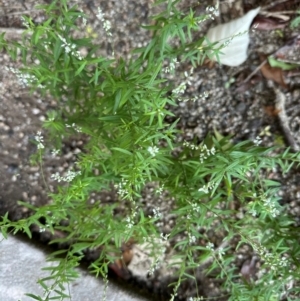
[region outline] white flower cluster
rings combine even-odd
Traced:
[[[135,218],[137,215],[139,209],[138,206],[134,206],[131,211],[131,214],[125,218],[126,224],[128,229],[130,229],[134,226],[135,222],[134,223]]]
[[[261,137],[258,136],[254,139],[253,143],[257,146],[259,146],[260,145],[262,141]]]
[[[214,244],[210,242],[206,245],[206,249],[211,250],[209,251],[214,251]]]
[[[126,187],[128,182],[128,180],[126,180],[122,179],[120,183],[114,185],[114,186],[117,190],[118,195],[122,198],[124,198],[128,193],[128,191]]]
[[[187,147],[193,150],[200,150],[201,152],[199,156],[200,158],[200,162],[203,163],[203,161],[209,157],[209,156],[214,155],[215,155],[216,152],[215,147],[213,147],[210,149],[207,148],[206,144],[205,144],[198,146],[194,144],[190,143],[186,141],[184,141],[183,144],[183,146]]]
[[[76,45],[71,43],[68,43],[65,38],[58,34],[59,39],[62,41],[62,45],[66,53],[69,54],[69,53],[78,59],[81,60],[83,59],[79,51],[76,50]]]
[[[148,151],[151,155],[153,157],[159,152],[159,148],[155,146],[151,147],[153,146],[149,146],[147,149]]]
[[[66,124],[67,129],[68,128],[72,128],[71,127],[77,132],[82,132],[82,128],[78,126],[74,123],[72,125]]]
[[[179,294],[177,292],[179,287],[181,283],[181,281],[178,281],[176,285],[173,289],[173,295],[172,293],[170,301],[174,301],[175,297]]]
[[[273,254],[267,250],[267,248],[261,245],[253,245],[254,250],[255,250],[262,260],[274,271],[281,267],[286,267],[288,266],[288,262],[287,258],[283,256],[279,257],[279,255],[275,254]]]
[[[127,228],[130,229],[134,226],[134,222],[132,218],[129,216],[127,216],[125,220],[127,224]]]
[[[161,235],[160,233],[161,241],[167,241],[170,235],[171,234],[165,234],[165,236],[162,232]]]
[[[44,144],[43,144],[44,142],[42,134],[41,136],[41,131],[38,131],[36,136],[35,137],[36,142],[38,143],[37,146],[38,149],[44,149]]]
[[[37,79],[35,76],[27,73],[24,73],[17,69],[10,67],[5,67],[6,70],[11,72],[16,75],[16,76],[18,79],[20,85],[24,87],[27,87],[28,85],[32,85],[36,84],[38,80]],[[44,88],[44,86],[40,84],[37,86],[40,88]]]
[[[257,197],[256,193],[255,195],[254,193],[253,196],[256,200],[257,201],[253,201],[248,204],[249,208],[248,214],[249,213],[254,217],[258,215],[257,209],[258,206],[259,210],[258,210],[260,213],[264,212],[271,215],[274,219],[275,218],[280,215],[280,211],[278,208],[278,204],[276,201],[272,201],[272,199],[264,194],[261,195]]]
[[[201,152],[199,157],[200,159],[201,164],[206,159],[210,156],[211,156],[215,155],[216,149],[215,151],[215,147],[213,147],[210,149],[207,148],[206,144],[203,144],[200,148]]]
[[[194,244],[196,241],[196,237],[193,235],[190,234],[192,233],[188,233],[188,240],[190,245]]]
[[[187,86],[185,82],[182,82],[177,88],[172,90],[172,94],[176,95],[177,96],[178,96],[185,93],[185,91]]]
[[[199,148],[199,146],[196,146],[196,145],[186,141],[184,141],[183,144],[183,146],[187,147],[193,150],[198,150]]]
[[[161,210],[157,207],[152,209],[154,215],[154,219],[155,218],[159,219],[162,218],[163,215],[162,214],[160,211]],[[151,217],[150,215],[149,217]]]
[[[207,193],[214,188],[214,184],[215,185],[213,181],[209,182],[207,184],[197,190],[200,192],[203,191],[201,192]]]
[[[153,275],[156,270],[160,268],[161,264],[161,260],[160,262],[159,258],[156,258],[156,259],[151,265],[148,271],[148,275],[151,276]]]
[[[192,210],[198,212],[199,213],[201,209],[199,205],[194,203],[192,203],[191,206],[192,206]]]
[[[169,66],[164,68],[164,72],[167,73],[173,72],[175,70],[176,66],[176,64],[178,64],[177,58],[173,58],[169,64]]]
[[[280,212],[277,207],[275,202],[270,199],[272,198],[262,198],[263,204],[267,212],[274,218],[278,216],[279,216]]]
[[[22,15],[20,18],[20,19],[22,23],[23,26],[29,29],[30,27],[30,25],[28,21],[26,20],[25,19]]]
[[[87,22],[87,19],[85,15],[84,14],[83,10],[80,8],[79,7],[79,11],[83,14],[81,16],[83,25],[86,26]]]
[[[197,96],[195,96],[191,98],[179,98],[178,100],[182,102],[186,102],[190,101],[195,102],[198,100],[202,100],[206,99],[209,95],[209,93],[205,91],[203,93]]]
[[[52,175],[51,176],[52,179],[57,181],[60,182],[62,181],[67,182],[71,182],[77,175],[81,175],[81,171],[73,172],[75,171],[68,171],[65,176],[60,176],[58,172]]]
[[[222,261],[224,254],[225,256],[225,252],[223,248],[222,247],[218,249],[217,250],[220,261],[221,259]]]
[[[214,6],[210,6],[206,7],[206,11],[209,17],[213,20],[214,20],[215,15],[216,17],[219,16],[219,9],[217,4],[214,8]]]
[[[53,149],[51,153],[53,157],[57,156],[60,152],[60,150],[58,149]]]
[[[105,19],[105,15],[101,9],[102,8],[98,8],[98,14],[95,16],[102,22],[103,26],[103,27],[106,32],[108,36],[112,36],[111,31],[110,33],[111,26],[111,22]]]
[[[155,193],[161,195],[164,189],[164,184],[161,185],[161,186],[155,189]]]
[[[172,90],[172,94],[180,99],[178,100],[180,101],[183,99],[179,97],[181,96],[180,95],[184,94],[187,87],[187,85],[191,85],[191,82],[189,80],[193,73],[193,67],[188,74],[185,70],[184,75],[186,79],[186,80],[182,82],[181,83],[177,88]]]
[[[165,236],[162,232],[160,235],[160,237],[157,242],[157,246],[155,245],[154,259],[152,256],[151,261],[151,265],[148,270],[148,275],[151,276],[153,275],[156,270],[160,268],[163,261],[164,255],[165,254],[167,249],[166,247],[168,243],[168,239],[170,235],[171,234],[165,234]],[[148,244],[149,242],[152,246],[153,242],[151,239],[149,241],[149,237],[144,237],[144,242]]]

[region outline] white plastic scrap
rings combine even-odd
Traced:
[[[220,47],[222,44],[224,47],[219,54],[219,63],[230,66],[237,66],[243,63],[247,58],[247,51],[250,40],[249,35],[249,29],[252,22],[255,17],[258,13],[261,7],[258,8],[251,10],[246,14],[242,17],[231,21],[227,23],[221,24],[215,27],[211,28],[208,32],[206,36],[210,43],[219,42],[213,47],[215,48]],[[210,59],[217,61],[217,57],[214,56]]]

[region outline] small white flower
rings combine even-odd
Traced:
[[[65,50],[65,51],[68,55],[69,53],[77,58],[77,59],[82,60],[82,57],[79,51],[76,50],[76,45],[71,43],[68,43],[65,38],[58,34],[59,39],[62,41],[62,46]]]
[[[171,61],[168,67],[164,68],[164,72],[167,73],[169,73],[175,70],[176,66],[176,64],[178,64],[177,58],[173,58],[172,60],[171,58]]]
[[[257,136],[254,140],[255,141],[253,141],[256,146],[259,146],[260,145],[262,141],[261,137]]]
[[[211,251],[215,250],[214,249],[214,244],[210,242],[206,245],[206,249],[210,250]]]
[[[210,6],[209,5],[206,9],[206,11],[209,17],[213,20],[214,20],[214,16],[219,16],[219,14],[218,5],[214,6],[216,7]]]
[[[35,140],[36,140],[38,144],[37,143],[37,148],[40,149],[44,149],[43,138],[42,134],[41,136],[41,131],[38,131],[36,137],[35,135]]]
[[[51,153],[54,157],[59,154],[60,150],[58,149],[53,149]]]
[[[190,234],[189,232],[188,234],[188,238],[190,246],[191,245],[196,242],[196,237],[195,236]]]
[[[26,19],[25,21],[25,19],[22,15],[20,18],[22,22],[22,25],[26,27],[26,28],[30,28],[30,25]]]
[[[200,162],[203,163],[205,159],[206,160],[209,156],[211,156],[215,155],[216,152],[215,147],[213,147],[210,149],[209,150],[205,144],[200,147],[201,152],[199,156]]]
[[[131,229],[134,225],[134,223],[132,219],[130,218],[132,217],[127,216],[129,217],[126,217],[125,221],[126,219],[128,229]]]
[[[82,128],[78,126],[74,123],[72,125],[66,124],[65,124],[67,128],[71,128],[72,127],[75,131],[80,132],[82,132]]]
[[[213,183],[215,182],[211,181],[207,183],[207,184],[197,190],[200,192],[203,191],[201,192],[208,193],[209,191],[209,190],[213,189],[215,184]]]
[[[152,263],[148,271],[148,275],[151,276],[153,275],[156,270],[160,267],[161,263],[159,259],[158,258],[155,260],[156,261]]]
[[[162,193],[164,188],[164,184],[161,185],[163,186],[156,188],[155,193],[159,194],[160,196]]]
[[[154,208],[153,207],[154,218],[158,218],[158,219],[162,217],[162,213],[160,211],[158,207]]]
[[[110,30],[111,28],[111,22],[107,20],[106,19],[103,23],[103,27],[104,29],[108,34],[109,35],[111,36]]]
[[[159,151],[159,148],[155,146],[154,147],[150,146],[147,148],[148,151],[151,155],[152,156],[154,157]]]
[[[111,27],[111,23],[110,21],[105,19],[105,15],[101,9],[102,8],[98,8],[98,12],[96,16],[102,23],[103,25],[103,27],[109,37],[110,36],[112,35],[110,31]]]
[[[193,211],[200,212],[201,209],[200,206],[194,203],[191,204]]]
[[[102,12],[101,8],[98,8],[98,14],[96,16],[99,20],[103,22],[104,20],[104,16],[106,15]]]
[[[60,176],[58,172],[54,174],[51,175],[51,177],[52,179],[57,181],[59,182],[63,181],[67,182],[71,182],[76,176],[81,174],[81,171],[73,172],[75,171],[68,171],[65,176]]]
[[[175,95],[179,95],[184,93],[186,89],[187,86],[185,82],[182,82],[176,89],[172,90],[172,93]]]
[[[162,233],[160,233],[160,236],[163,241],[167,241],[170,235],[171,234],[165,234],[165,235]]]
[[[218,252],[219,259],[222,259],[225,254],[225,252],[223,248],[220,248],[219,247]]]
[[[122,181],[114,186],[117,190],[118,196],[119,194],[121,198],[124,198],[128,193],[127,186],[126,188],[128,181],[129,180],[126,180],[122,179]]]

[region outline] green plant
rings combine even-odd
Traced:
[[[300,22],[300,17],[298,16],[292,20],[290,24],[290,27],[293,29],[297,28],[299,26]],[[299,14],[300,12],[298,9],[297,13]]]
[[[288,216],[286,208],[280,206],[278,194],[279,184],[266,176],[274,169],[281,169],[284,174],[300,162],[300,156],[287,150],[279,154],[276,148],[266,148],[259,146],[260,141],[245,141],[235,145],[219,135],[209,135],[201,144],[179,141],[180,132],[176,127],[178,120],[171,124],[166,121],[165,116],[173,116],[172,109],[181,99],[187,83],[183,82],[177,89],[163,77],[165,71],[172,72],[178,59],[182,62],[187,61],[194,66],[201,64],[206,56],[218,53],[219,49],[213,49],[213,45],[203,46],[204,38],[194,41],[193,33],[207,16],[196,17],[192,9],[187,15],[175,8],[178,1],[157,0],[157,4],[165,5],[165,9],[153,18],[155,24],[143,27],[153,31],[153,37],[147,46],[133,51],[133,59],[129,61],[104,57],[98,54],[98,46],[93,44],[91,38],[75,38],[74,34],[85,15],[75,6],[71,7],[66,0],[62,0],[40,7],[47,15],[46,21],[36,26],[29,18],[23,17],[27,28],[21,43],[8,44],[2,34],[1,47],[15,59],[19,50],[22,55],[23,69],[14,71],[21,81],[44,93],[50,93],[58,102],[57,110],[49,112],[43,127],[47,133],[47,146],[41,133],[35,137],[38,151],[35,159],[41,164],[45,148],[61,148],[64,139],[72,135],[85,135],[87,143],[78,158],[75,168],[64,175],[52,175],[55,180],[67,183],[60,186],[58,192],[50,194],[53,202],[39,209],[23,203],[32,210],[32,215],[26,219],[14,222],[9,220],[8,214],[2,217],[1,230],[5,237],[11,228],[14,232],[23,231],[31,237],[30,226],[36,225],[51,232],[62,231],[66,236],[51,243],[68,243],[68,248],[54,252],[51,258],[59,259],[59,265],[52,268],[51,275],[39,282],[45,290],[44,296],[29,295],[37,300],[66,299],[63,286],[77,276],[74,269],[83,257],[86,249],[101,246],[102,251],[99,258],[91,265],[91,271],[106,278],[109,264],[119,257],[121,244],[133,237],[137,241],[148,240],[155,245],[161,237],[170,240],[186,230],[185,238],[175,245],[178,279],[174,286],[173,301],[182,282],[187,279],[194,279],[193,271],[200,266],[205,267],[206,273],[221,278],[228,300],[277,300],[281,294],[296,296],[300,289],[287,289],[290,279],[298,279],[300,250],[297,241],[299,237],[292,218]],[[157,194],[167,191],[174,199],[175,209],[171,211],[176,217],[176,224],[170,233],[161,233],[155,222],[162,217],[158,210],[154,210],[151,216],[147,215],[139,200],[144,186],[150,182],[155,182]],[[234,265],[235,256],[230,247],[230,241],[239,238],[237,249],[244,244],[250,245],[261,259],[261,275],[257,281],[247,281],[238,276],[239,272]],[[92,191],[110,190],[113,184],[117,190],[118,200],[111,204],[100,201],[93,204],[87,202]],[[208,231],[222,234],[224,241],[217,247],[209,240]],[[100,9],[98,15],[107,34],[111,36],[111,26]],[[235,204],[241,207],[244,214],[243,218],[237,220]],[[115,208],[121,205],[125,208],[123,214],[114,215]],[[89,50],[84,58],[80,51],[82,46]],[[153,273],[154,264],[149,271]]]

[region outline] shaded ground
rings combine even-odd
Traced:
[[[223,135],[232,135],[235,142],[260,136],[264,145],[286,144],[290,143],[281,127],[275,106],[276,90],[258,70],[248,82],[242,83],[261,63],[260,55],[267,55],[279,49],[297,36],[299,32],[289,29],[289,21],[296,16],[288,12],[285,26],[263,30],[255,29],[251,34],[251,41],[248,60],[239,67],[233,68],[216,64],[200,66],[194,70],[186,97],[198,97],[197,101],[183,102],[173,111],[180,119],[179,128],[183,131],[182,140],[190,140],[196,137],[201,141],[207,133],[216,129]],[[20,200],[39,206],[48,203],[47,190],[39,168],[30,164],[30,156],[35,153],[36,147],[33,141],[37,131],[42,130],[41,126],[48,110],[56,106],[55,99],[43,98],[37,93],[30,95],[29,91],[19,86],[14,75],[3,68],[0,71],[0,151],[1,155],[0,168],[0,215],[9,210],[12,219],[19,219],[28,215],[27,211],[16,203]],[[95,39],[105,54],[110,54],[113,43],[116,54],[128,57],[130,49],[143,45],[150,39],[149,33],[143,30],[139,26],[148,22],[148,16],[152,14],[151,3],[145,0],[95,1],[81,1],[81,8],[91,17],[89,25],[97,36]],[[250,9],[260,6],[268,12],[294,11],[299,8],[299,1],[266,1],[247,0],[243,1],[227,1],[220,4],[221,15],[215,20],[204,23],[200,30],[199,37],[203,35],[210,26],[219,23],[223,23],[241,16]],[[291,135],[300,146],[300,102],[300,80],[294,73],[284,72],[286,88],[275,82],[275,86],[285,95],[285,105]],[[30,14],[37,23],[43,19],[42,15],[33,9],[34,1],[18,1],[12,5],[10,1],[1,0],[0,5],[0,26],[9,29],[12,36],[18,38],[17,29],[23,28],[19,17],[21,12]],[[50,180],[50,175],[67,169],[76,161],[76,155],[84,144],[83,140],[71,140],[65,143],[63,154],[59,157],[53,157],[48,153],[43,167],[45,180],[51,192],[55,190],[55,183]],[[283,202],[289,205],[290,210],[299,224],[300,199],[299,174],[296,170],[287,178],[278,178],[282,184],[282,194]],[[100,22],[94,17],[99,4],[113,24],[113,37],[111,42],[106,40]],[[137,279],[146,287],[150,287],[151,291],[160,292],[166,290],[167,281],[164,275],[157,275],[157,279]],[[201,5],[194,1],[185,1],[184,9],[189,12],[189,5],[193,6],[197,13],[203,13],[206,6],[212,1],[204,1]],[[214,280],[200,279],[203,285],[200,289],[207,296],[218,295],[209,286]],[[189,71],[191,66],[181,64],[176,75],[170,79],[179,84],[184,78],[183,71]],[[161,228],[166,229],[172,227],[172,219],[167,214],[169,207],[162,208],[166,217],[162,222]],[[16,66],[3,51],[0,56],[1,66]],[[143,202],[146,210],[150,210],[153,206],[145,190]],[[182,298],[193,294],[195,288],[187,285],[183,290]],[[293,60],[300,62],[299,44],[296,43]],[[253,255],[245,250],[240,260],[240,265]],[[107,201],[113,199],[114,195],[109,193],[106,195]],[[276,18],[274,24],[282,24],[282,18]],[[207,98],[198,98],[205,92],[209,94]],[[155,200],[160,205],[164,204],[163,200]]]

